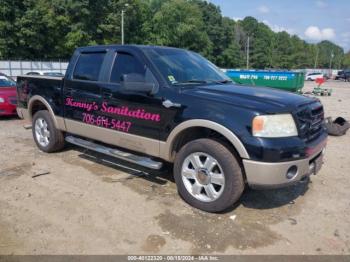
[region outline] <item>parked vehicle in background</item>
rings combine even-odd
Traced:
[[[348,82],[350,82],[350,71],[346,71],[348,72],[345,72],[344,76],[344,80]]]
[[[322,73],[318,73],[314,72],[316,73],[310,73],[306,75],[305,80],[310,81],[314,81],[319,78],[324,78],[324,75]]]
[[[257,188],[284,187],[305,179],[320,170],[327,137],[323,124],[324,120],[323,106],[318,99],[270,88],[236,85],[220,69],[197,53],[181,49],[166,47],[125,45],[78,47],[71,59],[64,78],[29,76],[19,76],[17,81],[18,99],[18,115],[32,121],[33,138],[39,149],[48,153],[61,150],[67,142],[152,169],[160,169],[165,162],[174,163],[173,172],[178,191],[185,201],[197,208],[211,212],[223,211],[238,201],[246,186]]]
[[[350,70],[342,70],[341,72],[340,70],[335,78],[335,80],[341,80],[350,81],[349,78],[350,74]]]
[[[15,82],[15,80],[11,77],[5,74],[0,72],[0,76],[6,77],[6,78],[11,80]]]
[[[17,114],[16,109],[17,102],[16,93],[16,82],[6,76],[2,75],[0,75],[0,116],[7,115],[15,115]]]
[[[328,80],[332,78],[331,77],[329,74],[323,74],[323,76],[324,80]]]
[[[59,72],[43,71],[32,71],[25,74],[28,75],[38,75],[45,76],[60,77],[64,77],[64,74],[63,74]]]
[[[337,75],[335,76],[335,80],[340,80],[344,79],[344,71],[338,71]]]

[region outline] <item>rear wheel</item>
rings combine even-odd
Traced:
[[[63,148],[65,143],[63,133],[55,127],[54,123],[48,111],[42,110],[35,113],[33,117],[32,126],[32,131],[34,139],[39,149],[45,152],[49,153],[58,151]]]
[[[199,139],[190,142],[181,148],[175,159],[174,168],[174,174],[179,193],[186,202],[199,209],[209,212],[220,212],[232,206],[240,197],[244,189],[244,184],[242,170],[236,157],[228,148],[219,142],[209,139]]]

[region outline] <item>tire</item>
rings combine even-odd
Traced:
[[[65,143],[64,136],[62,132],[56,128],[52,119],[48,111],[42,110],[35,113],[33,117],[32,124],[32,131],[34,140],[37,146],[40,150],[48,153],[60,151],[64,147]],[[42,138],[42,140],[39,139]]]
[[[210,139],[198,139],[188,143],[182,147],[176,156],[174,164],[174,176],[180,196],[189,204],[194,207],[207,212],[220,212],[225,210],[232,206],[239,199],[243,192],[245,184],[243,178],[242,169],[239,163],[237,156],[221,143]],[[206,169],[204,165],[207,161],[213,163],[210,168]],[[196,163],[197,168],[192,164],[197,160],[201,161]]]

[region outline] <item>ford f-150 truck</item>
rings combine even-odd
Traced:
[[[235,84],[218,68],[200,55],[190,51],[167,47],[128,45],[79,47],[72,56],[64,78],[39,76],[19,76],[17,85],[18,115],[32,121],[33,137],[40,150],[50,153],[61,150],[67,142],[152,169],[160,169],[165,162],[173,163],[173,172],[179,193],[186,202],[195,207],[210,212],[223,211],[237,202],[246,186],[254,188],[273,188],[287,186],[308,178],[312,174],[316,174],[320,169],[327,138],[324,126],[324,110],[319,100],[274,89],[249,87]]]

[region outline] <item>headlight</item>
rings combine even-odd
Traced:
[[[279,115],[265,115],[257,116],[253,119],[252,128],[252,132],[253,136],[260,137],[289,137],[298,135],[297,129],[293,118],[291,114],[281,114]]]
[[[0,98],[0,103],[4,103],[5,101],[5,99],[1,97]]]

